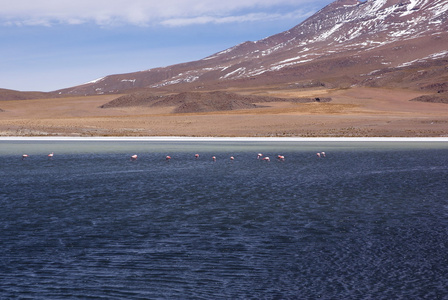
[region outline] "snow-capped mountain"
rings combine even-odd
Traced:
[[[197,61],[133,73],[107,76],[80,86],[57,91],[62,94],[91,94],[120,93],[129,90],[145,88],[176,91],[198,89],[221,89],[233,86],[253,86],[270,84],[303,86],[312,85],[343,86],[356,84],[369,85],[379,85],[424,86],[435,84],[434,80],[447,81],[448,51],[448,0],[368,0],[364,2],[356,0],[337,0],[324,8],[300,24],[289,30],[254,42],[246,42]]]

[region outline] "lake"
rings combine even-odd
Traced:
[[[367,299],[446,299],[448,293],[448,143],[443,141],[320,141],[204,140],[166,141],[152,140],[0,140],[0,299],[9,299]],[[271,157],[269,162],[257,158],[258,153]],[[278,160],[276,155],[285,155],[285,161]],[[130,160],[133,154],[138,154],[138,160]],[[21,160],[24,152],[30,157]],[[53,151],[54,158],[46,157]]]

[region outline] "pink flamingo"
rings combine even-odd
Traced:
[[[283,161],[285,160],[285,157],[282,155],[278,155],[277,159],[278,157],[278,160]]]
[[[26,154],[23,154],[22,156],[22,160],[24,160],[28,158],[30,156]]]
[[[138,157],[136,154],[131,156],[131,161],[136,161]]]
[[[269,157],[265,157],[261,160],[269,162],[270,160],[270,158]]]
[[[257,159],[258,159],[262,158],[263,154],[259,153],[258,152]]]
[[[321,152],[322,157],[326,157],[326,156],[325,152]]]
[[[232,157],[231,155],[230,160],[233,161],[234,159],[233,155]]]
[[[52,159],[54,155],[53,151],[52,153],[48,154],[48,158],[51,159]]]
[[[199,154],[195,154],[195,158],[198,159],[199,158]]]
[[[215,163],[216,160],[216,157],[214,156],[213,155],[212,159]]]
[[[320,158],[321,156],[321,154],[320,153],[316,153],[317,157]]]
[[[166,161],[169,161],[171,158],[171,156],[166,156]]]

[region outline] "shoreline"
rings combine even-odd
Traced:
[[[7,136],[9,137],[0,137],[0,142],[3,141],[99,141],[104,142],[109,141],[136,142],[140,141],[145,142],[448,142],[448,137],[330,137],[308,137],[304,138],[300,137],[195,137],[173,136],[157,136],[135,137],[71,137],[67,136],[49,137],[42,137],[40,136],[32,137]]]

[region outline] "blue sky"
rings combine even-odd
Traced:
[[[200,59],[248,40],[254,41],[290,29],[332,1],[328,0],[228,0],[224,1],[208,0],[75,0],[0,0],[0,88],[28,91],[50,91],[77,85],[108,75],[138,71]]]

